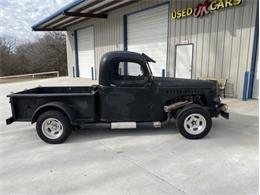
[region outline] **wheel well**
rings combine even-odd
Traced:
[[[207,100],[205,96],[206,95],[197,95],[199,96],[194,96],[194,103],[198,104],[202,106],[206,106],[207,104]]]
[[[206,95],[194,95],[192,96],[185,96],[176,98],[170,101],[171,103],[175,103],[176,102],[188,100],[193,102],[193,104],[196,104],[200,106],[206,106],[207,104],[207,100],[205,96]],[[179,111],[180,111],[184,108],[182,107],[179,108],[175,110],[171,113],[172,117],[176,118],[177,115]]]
[[[69,121],[71,121],[70,118],[69,118],[67,113],[63,110],[62,109],[55,106],[47,106],[45,107],[44,107],[40,109],[35,113],[34,114],[32,118],[31,124],[32,122],[32,124],[37,121],[38,117],[44,113],[48,111],[58,111],[65,115],[66,117]]]
[[[180,101],[184,101],[186,100],[191,101],[196,104],[198,104],[202,106],[206,106],[207,104],[207,97],[206,99],[205,95],[192,95],[188,96],[183,96],[172,99],[169,100],[169,102],[168,100],[166,104],[169,105],[173,103],[179,102]]]

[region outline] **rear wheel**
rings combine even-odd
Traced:
[[[56,111],[48,111],[39,116],[39,117],[37,121],[36,128],[38,136],[44,141],[51,144],[58,144],[63,142],[68,138],[71,133],[72,128],[66,116],[60,112]]]
[[[201,108],[192,108],[188,110],[181,113],[177,116],[177,126],[179,130],[180,133],[185,137],[189,139],[199,139],[204,137],[208,134],[211,129],[212,125],[212,121],[209,113]]]

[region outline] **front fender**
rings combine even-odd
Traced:
[[[57,110],[63,113],[69,120],[71,124],[73,124],[75,120],[75,114],[74,110],[67,105],[67,104],[60,102],[51,102],[46,104],[45,104],[37,108],[34,112],[32,116],[32,118],[31,123],[32,123],[36,122],[39,116],[43,113],[50,110]]]

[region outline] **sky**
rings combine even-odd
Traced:
[[[17,44],[25,42],[32,41],[39,37],[44,34],[40,32],[34,32],[31,30],[31,26],[40,20],[48,16],[65,5],[69,3],[74,0],[0,0],[0,37],[14,38],[17,42]]]

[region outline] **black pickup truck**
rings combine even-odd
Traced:
[[[176,119],[177,128],[184,137],[191,139],[198,139],[207,135],[212,127],[212,117],[217,117],[221,115],[225,118],[229,118],[227,105],[221,103],[217,84],[215,81],[207,81],[183,79],[155,77],[152,74],[149,63],[156,62],[146,55],[132,52],[120,51],[106,53],[101,59],[99,75],[99,85],[88,86],[84,87],[39,87],[8,95],[11,104],[12,116],[6,120],[7,125],[15,121],[22,121],[36,123],[36,127],[37,133],[42,140],[48,143],[55,144],[64,142],[73,130],[80,129],[104,128],[119,129],[144,128],[159,128],[170,122],[171,117]]]

